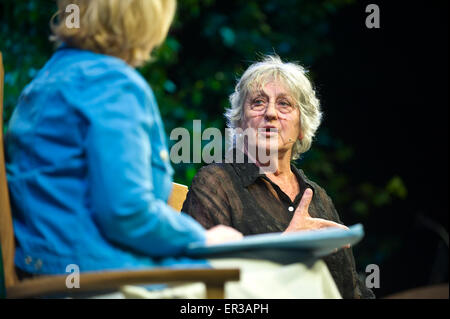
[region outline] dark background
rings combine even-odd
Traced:
[[[448,281],[448,1],[428,1],[276,0],[178,0],[177,16],[166,42],[154,52],[157,61],[139,69],[155,91],[167,132],[178,126],[192,128],[192,119],[201,119],[203,128],[210,127],[224,128],[223,112],[238,75],[263,54],[276,53],[287,61],[297,61],[306,67],[320,97],[325,117],[312,148],[297,164],[311,178],[324,187],[332,198],[345,224],[364,223],[366,237],[354,250],[358,270],[363,277],[366,264],[378,264],[381,272],[380,288],[374,290],[378,297],[411,288]],[[48,21],[56,8],[55,1],[43,0],[18,1],[0,0],[0,49],[4,56],[5,72],[5,107],[4,120],[6,125],[20,92],[53,53],[53,46],[48,40],[49,32]],[[200,164],[175,164],[175,181],[189,185]],[[366,7],[371,2],[380,7],[381,29],[369,29],[365,27]]]
[[[358,26],[363,24],[364,3],[343,9],[330,21],[331,35],[335,53],[318,61],[316,70],[321,83],[322,101],[328,114],[324,125],[355,149],[353,160],[345,166],[346,172],[356,181],[370,180],[374,184],[382,183],[388,176],[396,175],[401,177],[409,192],[406,199],[372,212],[366,225],[370,225],[367,231],[372,245],[377,246],[379,254],[383,243],[380,237],[387,235],[398,248],[380,266],[382,276],[380,293],[387,293],[397,287],[412,287],[448,280],[448,232],[446,246],[439,236],[439,225],[448,230],[448,2],[378,1],[381,13],[381,29],[368,29]],[[387,280],[393,287],[383,287]],[[373,258],[377,261],[377,253]]]

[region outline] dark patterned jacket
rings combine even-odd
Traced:
[[[266,176],[260,173],[259,168],[253,163],[224,163],[220,164],[212,164],[202,168],[195,177],[183,206],[182,211],[190,215],[206,228],[221,224],[233,227],[246,235],[276,232],[283,232],[289,224],[306,188],[312,188],[314,195],[308,210],[311,217],[322,218],[343,224],[342,223],[330,197],[326,194],[325,190],[307,178],[302,171],[291,165],[291,169],[296,176],[300,187],[300,192],[293,201],[274,183]],[[328,267],[343,298],[375,298],[373,292],[365,286],[356,273],[354,258],[351,248],[345,248],[323,258]]]

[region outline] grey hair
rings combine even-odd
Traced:
[[[310,81],[306,75],[307,71],[301,65],[291,62],[285,63],[277,55],[267,55],[262,60],[251,65],[244,73],[238,81],[235,87],[235,91],[229,96],[231,107],[226,110],[224,115],[227,122],[227,128],[231,129],[240,128],[243,117],[243,108],[246,97],[253,89],[262,87],[264,84],[274,80],[282,82],[291,93],[300,112],[300,124],[304,139],[295,141],[292,151],[292,159],[294,160],[299,158],[301,154],[309,150],[316,132],[321,123],[322,115],[320,108],[320,103],[317,97],[314,89]]]

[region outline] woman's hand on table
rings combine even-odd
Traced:
[[[243,238],[243,234],[235,229],[231,227],[223,225],[217,225],[207,230],[206,235],[206,244],[209,245],[219,244],[222,243],[239,240]]]

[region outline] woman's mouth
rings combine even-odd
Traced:
[[[274,136],[278,135],[278,129],[276,127],[268,126],[267,127],[263,127],[258,129],[258,134],[268,137]]]

